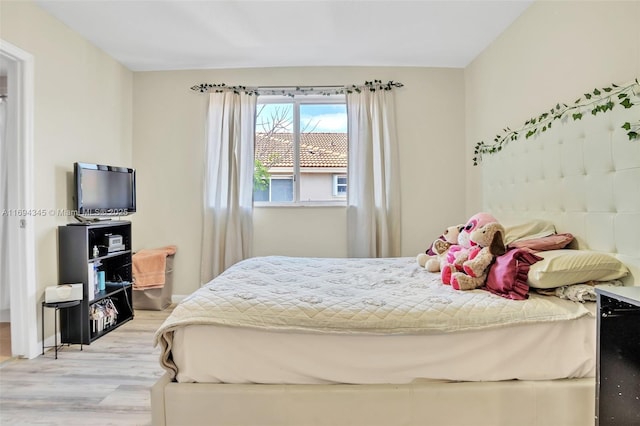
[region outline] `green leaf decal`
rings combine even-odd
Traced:
[[[640,103],[640,84],[636,78],[634,82],[621,86],[615,84],[602,88],[596,88],[590,93],[584,93],[583,97],[577,99],[571,107],[564,103],[558,103],[552,108],[536,117],[531,118],[525,122],[523,126],[516,130],[512,130],[508,127],[502,128],[502,133],[495,136],[490,146],[481,141],[476,144],[474,151],[473,164],[475,166],[482,162],[482,154],[492,154],[500,151],[510,141],[516,141],[523,135],[524,139],[528,139],[551,128],[554,121],[566,117],[571,117],[573,121],[582,120],[585,111],[590,111],[593,116],[610,111],[618,104],[627,109],[631,108]],[[626,122],[620,127],[627,132],[629,140],[640,139],[640,120],[636,122]]]

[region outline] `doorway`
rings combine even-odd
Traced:
[[[8,218],[6,214],[9,205],[8,200],[9,163],[8,152],[9,139],[13,140],[14,124],[14,113],[9,105],[8,84],[9,74],[13,82],[15,78],[15,63],[0,55],[0,363],[12,357],[10,329],[10,301],[9,258],[7,254],[9,249],[8,232]]]
[[[33,55],[7,42],[0,40],[0,68],[6,79],[6,93],[3,99],[4,105],[4,114],[0,119],[0,140],[2,144],[0,151],[0,216],[0,303],[0,320],[10,322],[10,335],[11,357],[33,358],[39,355],[40,349],[38,337],[37,305],[35,271],[35,243],[33,218],[19,214],[20,211],[30,211],[33,207],[33,106],[34,102],[33,85]]]

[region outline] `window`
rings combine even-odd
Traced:
[[[281,96],[261,96],[258,100],[255,136],[254,202],[258,205],[267,205],[271,203],[281,203],[300,204],[309,203],[344,204],[347,188],[348,143],[347,138],[347,118],[345,98],[342,94],[333,96],[299,96],[295,97]]]
[[[261,185],[257,188],[254,184],[254,202],[289,202],[293,201],[293,177],[291,176],[287,177],[279,176],[277,177],[270,177],[266,185]]]
[[[347,175],[334,175],[333,180],[333,195],[336,197],[346,197],[347,193]]]

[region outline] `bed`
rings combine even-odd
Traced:
[[[595,421],[595,309],[593,304],[573,302],[532,293],[526,301],[512,301],[480,289],[461,293],[439,283],[438,277],[416,267],[414,259],[311,259],[270,257],[245,260],[182,301],[155,336],[162,349],[161,363],[167,372],[152,388],[152,417],[154,425],[391,425],[590,425]],[[618,124],[634,116],[627,110],[614,111],[596,118],[557,126],[531,143],[512,143],[498,155],[487,156],[483,162],[484,207],[508,226],[534,221],[550,222],[557,231],[573,234],[572,250],[606,254],[626,267],[622,285],[638,285],[640,271],[640,144],[629,142]]]

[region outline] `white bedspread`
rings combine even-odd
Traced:
[[[458,291],[441,284],[438,274],[429,273],[417,265],[414,258],[346,259],[305,258],[272,256],[248,259],[238,263],[181,302],[156,333],[156,343],[162,346],[161,364],[170,371],[176,371],[170,356],[174,329],[187,325],[208,324],[255,328],[273,331],[288,330],[322,333],[411,334],[465,331],[501,327],[508,325],[568,320],[591,314],[582,304],[551,297],[532,294],[528,300],[516,301],[503,298],[482,290]]]

